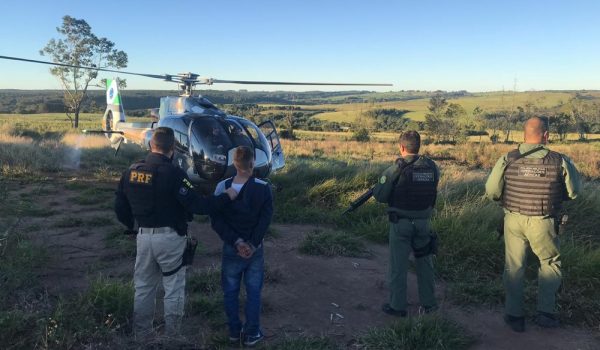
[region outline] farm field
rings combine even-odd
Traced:
[[[569,92],[518,92],[513,95],[512,91],[502,92],[478,93],[473,96],[469,96],[457,98],[449,98],[447,102],[460,104],[467,111],[467,116],[471,116],[473,109],[477,106],[486,111],[492,111],[502,109],[509,109],[513,106],[523,106],[530,102],[539,107],[550,107],[558,105],[562,102],[566,104],[575,93]],[[373,108],[392,108],[409,111],[405,116],[416,121],[420,121],[424,120],[429,102],[429,98],[424,98],[404,101],[365,103],[330,104],[309,106],[302,106],[307,109],[335,109],[335,111],[316,114],[314,117],[332,122],[353,122],[361,113]],[[589,95],[595,98],[600,98],[600,92],[590,92]]]
[[[409,275],[410,318],[400,321],[378,311],[387,297],[387,222],[382,205],[370,201],[350,215],[340,215],[347,205],[376,182],[380,173],[397,157],[394,133],[377,134],[374,141],[363,143],[345,140],[345,134],[299,132],[300,140],[281,140],[287,159],[286,169],[270,177],[275,186],[275,219],[266,241],[266,282],[264,292],[263,323],[268,338],[262,349],[383,349],[395,346],[408,349],[595,349],[600,347],[600,239],[597,228],[600,223],[600,142],[556,144],[550,147],[571,157],[586,179],[581,199],[568,203],[569,223],[561,238],[565,280],[559,295],[560,316],[564,326],[556,330],[544,330],[528,322],[527,333],[515,334],[502,323],[502,290],[503,247],[494,230],[502,215],[499,206],[482,198],[484,178],[499,156],[515,145],[480,143],[423,146],[421,152],[437,160],[443,172],[433,225],[440,236],[440,251],[435,261],[441,310],[434,316],[420,314],[415,276]],[[136,145],[125,145],[116,158],[104,137],[83,135],[69,131],[69,121],[52,114],[39,116],[0,115],[0,277],[4,287],[0,291],[0,349],[68,349],[140,348],[131,338],[132,276],[136,242],[123,234],[112,211],[113,194],[121,172],[145,154]],[[227,349],[219,276],[220,240],[201,215],[191,224],[191,232],[201,241],[201,249],[188,273],[186,315],[184,330],[187,340],[145,344],[149,349]],[[536,261],[530,261],[526,291],[529,322],[534,315]],[[85,115],[81,128],[99,128],[98,115]]]

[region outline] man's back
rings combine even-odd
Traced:
[[[226,206],[218,213],[211,216],[213,223],[213,227],[223,238],[224,224],[240,238],[251,243],[256,246],[260,245],[271,220],[273,210],[272,203],[272,195],[270,186],[267,182],[254,177],[250,177],[240,190],[237,198]],[[221,193],[233,185],[233,177],[220,182],[215,189],[215,196]]]

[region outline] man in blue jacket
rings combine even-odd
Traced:
[[[223,210],[211,216],[211,223],[213,228],[219,235],[223,241],[222,276],[225,310],[228,320],[231,343],[239,343],[242,339],[245,346],[254,346],[264,337],[260,328],[261,291],[264,277],[263,239],[271,221],[273,210],[271,189],[268,183],[252,176],[254,165],[254,155],[251,149],[243,145],[235,149],[233,163],[237,172],[235,176],[219,183],[216,188],[215,195],[219,195],[232,188],[238,193],[237,198],[225,206]],[[243,277],[247,296],[245,311],[245,324],[243,328],[239,316],[239,298],[240,284]]]

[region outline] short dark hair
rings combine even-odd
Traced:
[[[246,146],[238,146],[234,151],[233,160],[234,164],[240,168],[245,170],[249,170],[252,166],[254,159],[254,153],[252,149]]]
[[[175,140],[174,133],[172,129],[167,127],[159,127],[155,129],[151,139],[151,145],[159,151],[166,153],[171,151],[174,147]]]
[[[409,153],[418,154],[420,147],[420,134],[416,131],[407,131],[401,134],[399,141],[400,144],[405,147],[405,148]]]

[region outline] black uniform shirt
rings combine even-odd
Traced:
[[[214,210],[218,210],[231,200],[226,193],[218,196],[201,197],[195,193],[187,175],[183,170],[173,165],[168,157],[158,153],[150,153],[144,161],[135,164],[129,169],[123,173],[116,192],[115,209],[118,220],[130,229],[133,229],[135,219],[140,227],[172,227],[181,235],[187,234],[187,222],[191,217],[190,213],[199,214],[210,214]]]

